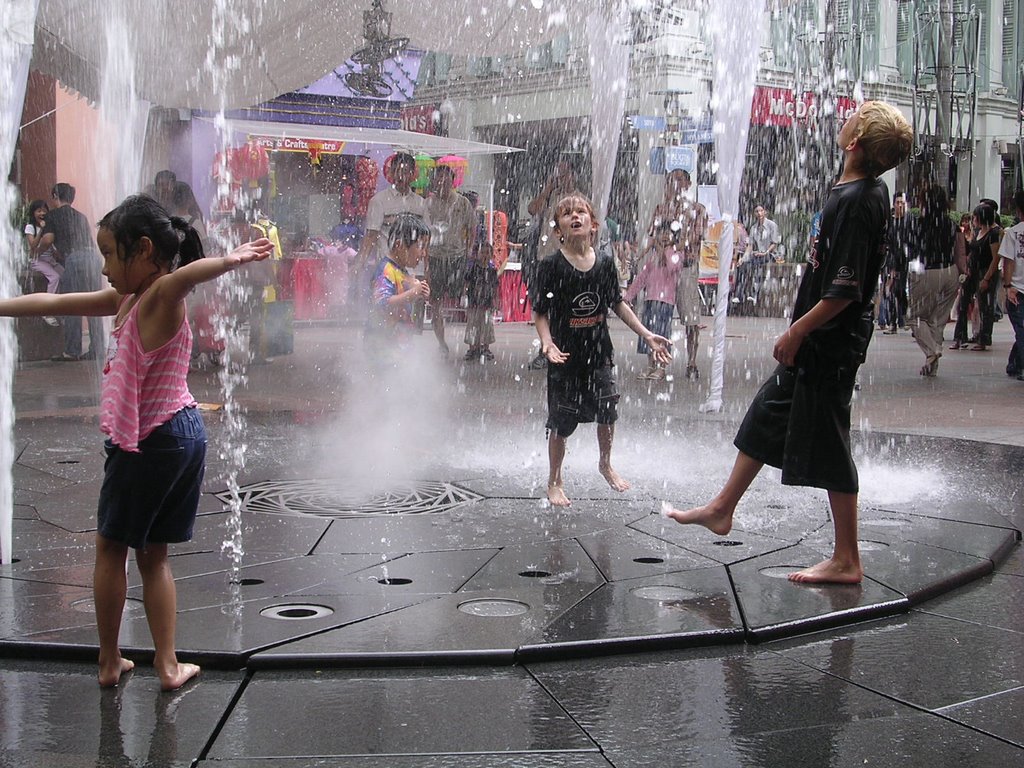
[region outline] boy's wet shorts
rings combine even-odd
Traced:
[[[850,410],[857,368],[841,369],[826,365],[815,369],[814,365],[789,368],[780,365],[758,391],[739,428],[734,444],[740,451],[757,460],[782,470],[782,484],[815,487],[833,491],[856,494],[859,489],[858,475],[850,450]]]
[[[108,539],[142,550],[149,543],[176,543],[191,540],[205,470],[206,434],[202,418],[196,408],[184,408],[140,442],[138,453],[125,451],[109,440],[105,442],[106,459],[103,484],[100,492],[98,512],[98,533]]]
[[[547,376],[548,400],[548,417],[545,428],[555,431],[560,437],[569,437],[580,423],[613,424],[617,419],[617,404],[618,398],[611,364],[594,369],[582,368],[575,369],[560,365],[549,365]]]

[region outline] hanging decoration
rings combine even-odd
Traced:
[[[256,186],[260,180],[266,178],[269,172],[269,158],[266,148],[256,141],[250,139],[243,146],[228,150],[228,168],[234,180],[242,182],[248,182],[250,187]]]
[[[469,162],[466,158],[455,155],[445,155],[437,160],[437,165],[451,167],[454,173],[454,187],[457,188],[461,186],[468,169]]]
[[[376,192],[379,170],[376,162],[371,158],[364,156],[357,158],[355,167],[356,181],[358,192],[358,202],[356,206],[358,217],[365,218],[369,201]]]
[[[411,182],[411,187],[419,191],[426,190],[430,183],[432,171],[436,167],[437,163],[432,157],[424,153],[420,153],[415,156],[417,172],[417,177]]]

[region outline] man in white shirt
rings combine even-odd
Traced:
[[[429,226],[430,222],[427,202],[412,190],[411,185],[417,174],[415,158],[408,153],[400,152],[395,154],[391,162],[390,171],[392,184],[374,195],[369,202],[365,222],[365,232],[357,261],[364,282],[368,282],[374,266],[382,258],[387,256],[387,236],[391,225],[397,215],[406,212],[420,215]]]
[[[1014,195],[1014,202],[1020,222],[1005,231],[998,253],[1001,258],[1002,281],[1006,296],[1005,311],[1015,334],[1015,341],[1010,351],[1006,368],[1007,375],[1013,376],[1019,381],[1024,381],[1024,305],[1021,300],[1024,289],[1024,190],[1018,190]]]

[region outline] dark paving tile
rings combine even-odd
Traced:
[[[708,558],[631,528],[615,528],[577,537],[578,541],[608,581],[640,578],[657,574],[714,566],[719,564]]]
[[[919,607],[920,611],[1020,633],[1024,633],[1024,613],[1021,609],[1020,598],[1022,585],[1019,577],[997,574],[981,579]]]
[[[1018,544],[1008,555],[1004,560],[996,564],[995,571],[1001,573],[1017,576],[1024,576],[1024,546]]]
[[[977,499],[946,498],[940,503],[922,504],[918,502],[908,502],[897,504],[876,505],[877,511],[894,513],[898,515],[907,514],[994,527],[1010,528],[1014,527],[1002,510],[993,505]],[[863,509],[862,517],[870,516],[874,509]]]
[[[843,676],[859,685],[925,709],[932,710],[994,694],[1024,685],[1024,648],[1019,634],[914,611],[912,616],[886,619],[873,624],[828,631],[814,637],[773,643],[771,648],[787,657],[817,668],[831,671],[831,658],[840,653],[849,658],[849,670]]]
[[[683,548],[722,564],[729,564],[791,546],[796,540],[785,540],[736,529],[727,536],[717,536],[701,526],[691,525],[682,525],[658,515],[650,515],[629,524],[635,529]]]
[[[544,628],[594,590],[594,585],[565,582],[545,585],[525,585],[516,589],[464,592],[421,601],[414,605],[295,642],[254,657],[251,664],[274,666],[294,663],[304,658],[323,663],[333,660],[339,663],[378,663],[385,660],[443,663],[447,659],[453,663],[470,661],[474,658],[500,663],[511,663],[519,646],[540,641]]]
[[[91,548],[87,550],[56,550],[49,552],[14,553],[14,563],[0,567],[0,575],[10,575],[14,578],[50,584],[88,587],[92,586],[95,555]],[[52,566],[54,562],[67,564]]]
[[[94,608],[92,590],[88,588],[51,585],[5,579],[0,581],[0,607],[2,614],[0,621],[0,641],[25,641],[30,635],[66,628],[81,628],[95,637]],[[130,600],[126,605],[126,616],[143,614],[141,604]]]
[[[95,535],[91,533],[76,533],[37,518],[38,519],[14,519],[12,527],[12,550],[19,553],[31,550],[49,550],[74,547],[92,548],[95,542]]]
[[[904,541],[924,544],[970,555],[978,558],[994,560],[1000,559],[1015,546],[1018,538],[1017,532],[1011,528],[990,526],[916,515],[898,515],[887,514],[880,516],[866,516],[859,521],[859,534],[861,538],[891,537]]]
[[[197,680],[176,693],[162,694],[153,669],[137,668],[115,689],[102,690],[96,683],[96,670],[92,664],[34,663],[0,659],[0,690],[4,691],[2,704],[3,744],[0,753],[0,766],[131,766],[152,765],[185,766],[197,758],[214,731],[241,682],[241,674],[204,670]]]
[[[596,753],[571,753],[561,752],[553,754],[516,752],[512,754],[497,755],[491,754],[402,755],[360,756],[320,758],[257,758],[236,760],[230,759],[197,762],[197,768],[615,768],[604,757]]]
[[[727,572],[723,566],[608,583],[569,610],[545,629],[541,643],[520,649],[520,657],[525,662],[534,659],[615,651],[620,652],[660,647],[675,647],[744,641],[743,625]]]
[[[231,569],[233,565],[231,556],[224,551],[208,552],[188,552],[178,553],[172,550],[169,554],[169,562],[175,579],[180,580],[191,577],[224,572]],[[246,568],[295,559],[290,555],[258,552],[243,553],[239,566],[244,573]],[[135,568],[131,567],[129,571],[129,585],[134,586],[141,584],[141,580]],[[129,559],[134,565],[134,558]]]
[[[12,516],[12,520],[39,520],[38,516],[32,503],[32,499],[24,498],[19,495],[24,493],[16,489],[14,494]],[[26,494],[26,496],[31,496],[33,499],[39,496],[36,494]]]
[[[320,518],[293,517],[278,515],[243,513],[241,517],[242,547],[246,555],[282,554],[296,556],[309,554],[333,521]],[[192,541],[181,544],[172,545],[171,550],[175,555],[189,552],[220,552],[234,530],[234,523],[229,513],[205,515],[197,520]]]
[[[25,464],[17,460],[12,467],[12,478],[16,491],[31,494],[34,498],[72,486],[74,482],[68,479]]]
[[[296,590],[292,594],[328,594],[333,593],[356,594],[449,594],[462,588],[497,554],[497,550],[469,550],[442,552],[426,552],[392,556],[383,563],[382,559],[387,555],[367,555],[369,562],[360,570],[346,574],[323,570],[320,583],[303,590]]]
[[[487,562],[463,587],[463,591],[509,590],[535,579],[544,584],[567,582],[572,582],[596,586],[604,583],[605,579],[581,545],[575,539],[560,539],[549,542],[507,546]]]
[[[508,546],[566,539],[621,525],[631,515],[619,505],[599,505],[595,502],[580,502],[566,511],[539,508],[533,511],[522,503],[499,499],[477,501],[453,512],[429,515],[396,515],[384,517],[337,519],[315,549],[319,553],[374,552],[417,552],[465,549],[498,549]]]
[[[419,598],[414,597],[361,595],[356,598],[336,595],[298,598],[269,598],[232,603],[232,595],[226,593],[221,604],[178,612],[176,642],[179,656],[204,663],[238,666],[252,653],[302,637],[400,608]],[[123,619],[120,637],[121,646],[127,655],[137,657],[151,654],[153,646],[144,612],[138,609]],[[97,644],[95,625],[86,627],[39,633],[31,639],[44,645],[84,650],[90,649]],[[325,609],[324,615],[302,616],[298,619],[277,619],[264,615],[261,611],[279,606],[301,609],[311,605]]]
[[[213,745],[208,758],[390,755],[595,751],[596,747],[541,686],[520,668],[458,672],[439,670],[322,671],[314,677],[302,673],[258,672],[246,688]],[[281,707],[286,701],[303,701],[302,707]],[[344,724],[339,727],[323,727],[325,723]]]
[[[39,518],[55,526],[74,532],[96,531],[96,516],[101,480],[97,478],[84,480],[47,494],[34,503]]]
[[[766,732],[712,741],[701,739],[674,744],[660,743],[652,746],[605,749],[605,755],[618,768],[645,768],[652,765],[669,765],[685,768],[704,766],[743,766],[747,768],[777,768],[781,766],[828,766],[832,768],[862,768],[866,765],[903,766],[910,768],[953,768],[957,766],[1024,766],[1024,750],[991,737],[927,714],[896,717],[883,717],[776,732]]]
[[[323,583],[331,574],[348,574],[378,563],[381,558],[373,555],[353,555],[297,557],[239,568],[237,588],[245,601],[302,592]],[[219,559],[221,571],[183,578],[176,568],[178,557],[171,564],[176,580],[178,611],[224,604],[231,594],[233,576],[230,570],[231,563],[222,554]],[[128,594],[141,600],[142,594],[141,579],[137,579]]]
[[[649,757],[645,765],[729,765],[730,761],[696,761],[697,755],[688,745],[701,742],[750,738],[760,734],[775,734],[816,726],[840,726],[859,720],[886,718],[908,710],[901,705],[832,675],[765,652],[753,653],[741,648],[730,652],[723,647],[548,664],[530,664],[527,668],[591,737],[615,766],[624,762],[638,766],[642,755]],[[840,655],[832,660],[830,671],[847,672],[851,660]],[[669,759],[668,751],[680,750],[680,759]],[[774,765],[820,765],[829,763],[779,763]]]
[[[756,639],[765,640],[780,636],[805,633],[821,628],[905,611],[908,606],[906,599],[898,593],[868,579],[857,585],[823,585],[795,584],[786,578],[789,573],[811,565],[820,560],[820,554],[805,547],[794,547],[785,550],[773,552],[728,566],[747,628]]]
[[[938,710],[938,713],[976,729],[1011,742],[1024,748],[1024,687],[985,697],[972,701]]]

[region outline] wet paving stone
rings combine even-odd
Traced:
[[[861,626],[828,631],[808,638],[784,640],[771,644],[771,648],[786,657],[833,674],[838,674],[858,685],[927,710],[933,710],[1009,690],[1024,685],[1024,645],[1020,641],[1020,634],[915,611],[912,617],[892,618]],[[836,657],[843,659],[844,669],[836,670]],[[978,653],[979,648],[987,649],[985,653]],[[941,658],[941,670],[936,667]]]
[[[1006,740],[1024,749],[1024,687],[1015,689],[937,710],[939,714],[983,732]]]
[[[646,753],[651,764],[683,764],[667,758],[673,749],[688,754],[688,745],[777,733],[815,726],[838,726],[860,720],[893,717],[906,709],[902,705],[833,676],[767,652],[753,652],[741,649],[716,648],[529,665],[529,670],[601,747],[616,766],[624,755],[635,755],[631,764],[639,765],[638,757]],[[781,762],[777,765],[814,764]]]
[[[600,754],[559,753],[555,754],[517,752],[505,755],[482,754],[404,755],[359,756],[291,759],[285,758],[200,761],[196,768],[615,768]]]
[[[4,736],[0,752],[0,766],[134,766],[149,765],[186,766],[199,757],[243,679],[241,674],[204,670],[199,678],[175,693],[160,693],[159,680],[150,668],[140,667],[125,677],[116,689],[101,689],[96,682],[96,667],[91,664],[36,663],[7,660],[0,661],[0,690],[4,691],[1,709]]]
[[[578,753],[597,752],[596,746],[541,686],[522,669],[470,671],[433,670],[325,671],[312,676],[306,673],[258,672],[249,683],[210,750],[209,758],[401,755],[537,752]],[[304,707],[280,707],[277,702],[303,700]],[[322,727],[327,722],[338,727]]]
[[[941,596],[918,608],[922,612],[961,620],[1024,634],[1024,612],[1021,608],[1018,598],[1022,586],[1018,576],[993,574],[952,592]]]

